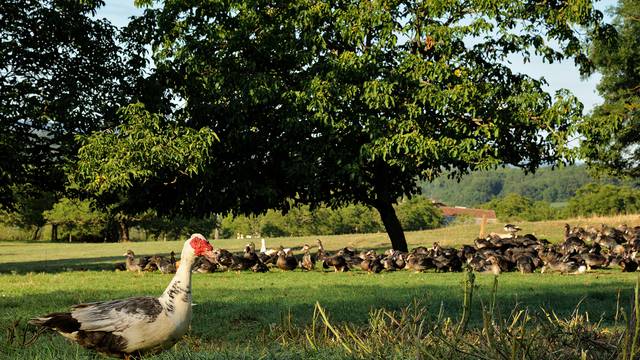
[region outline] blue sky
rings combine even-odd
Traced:
[[[601,103],[601,97],[597,94],[596,87],[600,77],[597,73],[585,80],[581,79],[578,71],[573,64],[572,60],[561,63],[548,64],[544,63],[538,58],[532,57],[531,62],[526,64],[518,59],[514,59],[511,66],[514,71],[525,73],[536,78],[544,77],[549,84],[547,91],[552,93],[559,89],[564,88],[568,89],[585,105],[585,112],[589,112],[595,105]],[[141,14],[141,10],[136,8],[133,4],[133,0],[106,0],[106,5],[98,10],[98,17],[104,17],[110,20],[114,24],[118,26],[124,26],[128,21],[128,17]],[[616,0],[604,0],[596,3],[596,7],[601,10],[605,10],[616,4]]]

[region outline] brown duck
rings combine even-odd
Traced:
[[[280,269],[286,271],[293,271],[298,265],[298,261],[290,252],[286,252],[282,249],[278,251],[278,258],[276,262],[276,266]]]
[[[325,253],[321,240],[317,239],[319,249],[318,252],[318,258],[322,263],[323,269],[328,269],[329,267],[333,267],[335,272],[344,272],[349,271],[349,267],[347,262],[344,257],[339,255],[329,256]]]
[[[311,271],[315,269],[316,259],[316,257],[310,253],[310,247],[308,244],[304,244],[303,249],[302,249],[304,253],[301,264],[300,264],[302,269],[309,271]]]
[[[127,271],[136,272],[140,272],[144,269],[143,268],[140,263],[136,260],[134,252],[131,250],[127,250],[127,251],[124,255],[126,258],[126,269]]]

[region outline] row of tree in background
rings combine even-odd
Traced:
[[[463,177],[459,182],[455,179],[442,177],[431,182],[422,183],[422,195],[449,204],[464,206],[477,206],[496,198],[504,197],[510,194],[518,194],[535,201],[544,201],[548,203],[564,203],[576,195],[577,191],[586,185],[594,182],[640,187],[640,180],[636,178],[623,180],[614,178],[595,178],[590,174],[586,165],[576,165],[556,168],[544,167],[532,174],[524,174],[521,170],[513,168],[505,168],[489,171],[475,172]]]
[[[566,204],[553,204],[543,200],[537,201],[525,196],[513,193],[507,195],[503,197],[493,199],[486,203],[481,205],[481,207],[495,210],[498,218],[504,222],[521,220],[534,221],[571,218],[581,216],[627,214],[640,213],[640,189],[624,185],[602,184],[589,183],[579,189],[573,197],[569,198]]]
[[[231,238],[239,236],[254,236],[258,234],[266,237],[299,236],[321,234],[343,234],[380,232],[384,230],[379,214],[369,207],[361,205],[350,205],[336,209],[322,207],[311,210],[309,206],[294,207],[286,214],[272,210],[257,216],[232,215],[197,218],[163,217],[151,211],[142,214],[137,218],[128,219],[128,225],[136,235],[130,236],[136,240],[162,240],[179,238],[197,231],[212,237]],[[118,220],[112,218],[109,213],[98,211],[90,200],[71,200],[65,198],[54,205],[52,210],[45,211],[42,215],[42,224],[48,224],[47,228],[54,233],[50,236],[41,232],[42,226],[30,225],[31,233],[36,238],[50,238],[54,241],[114,241],[119,239]],[[396,211],[405,230],[420,230],[436,228],[443,224],[444,220],[441,213],[430,201],[420,196],[402,201],[396,207]],[[4,221],[9,224],[16,218],[5,214]]]
[[[212,216],[208,218],[166,218],[149,211],[135,219],[130,219],[129,226],[134,229],[135,235],[131,237],[136,240],[164,240],[184,237],[195,231],[214,237],[226,238],[259,236],[269,237],[369,233],[381,232],[385,229],[379,215],[374,209],[361,205],[351,205],[336,209],[322,207],[311,210],[309,206],[295,207],[285,214],[272,210],[258,216]],[[535,200],[524,195],[513,193],[492,199],[478,207],[495,210],[499,220],[504,222],[521,221],[537,221],[596,215],[611,215],[625,213],[640,213],[640,189],[624,185],[590,183],[583,186],[562,207],[543,200]],[[50,227],[54,241],[111,241],[119,239],[118,222],[107,213],[98,211],[88,200],[70,200],[65,198],[54,205],[52,210],[45,211],[42,215],[43,221],[58,227]],[[394,209],[404,229],[409,231],[431,229],[446,225],[441,211],[427,198],[419,196],[401,201]],[[37,238],[49,238],[49,234],[41,232],[42,226],[30,226],[31,234]],[[475,222],[475,219],[459,217],[453,223]],[[16,218],[5,215],[4,222],[10,222]]]
[[[150,217],[156,220],[154,232],[183,219],[209,219],[214,214],[263,214],[271,209],[295,214],[297,206],[343,208],[355,203],[376,210],[395,250],[407,250],[398,200],[419,195],[421,183],[446,175],[458,178],[475,171],[511,166],[531,173],[541,166],[565,164],[584,156],[592,167],[632,176],[638,169],[638,58],[638,0],[623,0],[616,10],[615,26],[606,23],[591,2],[560,2],[552,7],[538,1],[455,1],[349,2],[289,0],[259,4],[244,0],[222,2],[139,0],[134,2],[146,10],[121,30],[95,14],[104,1],[7,0],[0,2],[0,207],[23,226],[54,223],[53,237],[61,237],[70,220],[54,220],[54,215],[69,216],[55,207],[69,207],[80,198],[91,202],[90,210],[107,218],[101,221],[81,220],[84,225],[109,224],[103,237],[127,240],[132,226]],[[582,104],[565,89],[549,95],[544,80],[513,71],[505,60],[517,55],[528,61],[535,54],[547,62],[570,61],[586,76],[600,69],[605,104],[585,118]],[[575,135],[587,140],[578,148],[571,146]]]

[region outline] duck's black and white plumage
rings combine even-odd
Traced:
[[[178,341],[188,331],[192,316],[191,289],[191,267],[197,256],[212,257],[212,246],[201,234],[194,234],[184,244],[181,257],[181,265],[169,285],[160,297],[136,297],[125,299],[81,304],[73,306],[70,312],[53,313],[30,320],[30,324],[52,329],[84,347],[101,353],[126,359],[133,355],[149,352],[156,352],[168,348]]]

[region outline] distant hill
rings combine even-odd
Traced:
[[[542,200],[552,203],[565,202],[575,194],[576,190],[588,183],[597,182],[588,172],[585,165],[574,165],[552,170],[550,167],[540,169],[534,174],[525,175],[522,170],[513,168],[506,168],[490,171],[474,172],[464,177],[460,182],[444,177],[437,179],[431,183],[424,182],[421,187],[423,195],[450,205],[473,206],[487,202],[495,197],[500,197],[510,193],[520,194],[534,200]],[[620,181],[609,180],[605,182],[620,183]],[[638,186],[637,181],[633,185]]]

